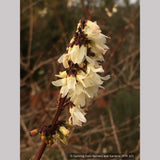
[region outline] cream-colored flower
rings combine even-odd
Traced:
[[[87,38],[90,40],[92,40],[96,42],[100,42],[99,41],[103,43],[107,42],[106,41],[107,36],[106,36],[103,34],[102,34],[100,29],[98,25],[97,26],[97,22],[92,22],[88,20],[87,19],[86,25],[83,31],[84,31],[85,34],[87,34]]]
[[[76,84],[75,91],[74,92],[70,90],[68,94],[68,98],[70,98],[70,100],[74,105],[83,107],[84,106],[85,106],[86,99],[89,97],[90,98],[91,97],[87,91],[86,93],[86,90],[80,82],[77,82]]]
[[[85,88],[99,85],[103,84],[103,82],[98,74],[92,71],[86,76],[88,77],[83,78],[82,76],[78,75],[77,76],[78,81],[82,83],[82,84]]]
[[[88,20],[87,21],[85,28],[83,29],[84,33],[85,34],[86,34],[88,39],[91,40],[91,45],[96,48],[96,50],[101,52],[101,53],[105,54],[108,49],[109,48],[105,45],[106,41],[106,37],[107,39],[108,37],[101,33],[101,31],[99,27],[96,22],[92,22]]]
[[[86,59],[88,62],[94,64],[92,63],[96,64],[98,60],[99,61],[104,61],[104,58],[102,52],[103,52],[102,49],[95,48],[97,47],[93,44],[94,45],[90,44],[89,45],[91,52],[95,54],[94,56],[89,56],[89,60],[90,59],[94,60],[92,62],[88,61],[87,57],[88,59],[88,55],[86,58]]]
[[[63,63],[63,66],[66,68],[70,67],[69,66],[68,62],[71,58],[70,59],[70,54],[63,54],[58,60],[59,63]]]
[[[87,49],[83,44],[81,47],[78,45],[74,45],[73,47],[69,47],[68,53],[67,54],[63,54],[58,60],[59,63],[63,63],[63,65],[66,69],[67,68],[69,67],[68,62],[70,59],[74,64],[78,63],[76,64],[81,64],[84,60],[87,53]]]
[[[108,76],[106,77],[102,77],[96,73],[99,72],[104,72],[103,68],[101,67],[97,67],[97,68],[92,65],[93,64],[88,64],[87,66],[87,70],[85,74],[83,71],[79,71],[76,77],[76,78],[85,88],[90,87],[97,86],[101,86],[103,84],[103,80],[107,79],[107,81],[109,77]]]
[[[81,47],[78,45],[74,45],[72,49],[68,54],[70,54],[72,62],[75,64],[77,64],[75,63],[79,64],[83,62],[85,57],[87,53],[87,49],[83,44]]]
[[[65,75],[66,72],[61,72],[60,75],[56,75],[61,78],[63,78],[55,81],[52,81],[52,84],[59,87],[60,85],[61,87],[60,93],[62,94],[62,97],[65,97],[69,91],[70,90],[74,91],[75,89],[76,82],[76,78],[72,75],[70,76],[66,76],[66,73]]]
[[[101,34],[101,31],[99,27],[100,26],[98,26],[96,21],[94,22],[93,22],[89,20],[87,20],[86,25],[84,29],[85,34],[87,34],[87,38],[89,39],[93,39],[91,38],[98,36],[99,34],[100,32]]]
[[[109,48],[107,47],[109,46],[107,46],[103,43],[98,42],[100,43],[95,43],[94,45],[96,49],[96,50],[100,52],[104,55]]]
[[[65,71],[61,72],[58,73],[60,74],[55,76],[61,78],[66,78],[67,76],[67,72]]]
[[[73,124],[74,125],[82,126],[82,122],[85,123],[86,123],[87,119],[86,121],[85,115],[87,114],[83,111],[84,110],[79,107],[81,106],[74,106],[69,108],[71,109],[69,110],[71,115],[69,119],[69,123]]]

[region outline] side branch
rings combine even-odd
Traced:
[[[58,104],[58,109],[53,120],[52,121],[51,131],[54,127],[54,126],[58,120],[59,117],[61,113],[64,108],[64,104],[66,99],[66,95],[64,98],[60,98]],[[42,142],[41,146],[36,156],[35,160],[40,160],[40,159],[42,156],[47,145],[45,142]]]

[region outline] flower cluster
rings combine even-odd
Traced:
[[[63,64],[65,71],[61,72],[57,75],[55,75],[61,79],[52,82],[53,85],[61,87],[60,92],[62,98],[66,96],[72,102],[69,110],[71,115],[68,121],[72,124],[82,126],[82,122],[85,123],[86,121],[84,107],[86,103],[92,98],[96,96],[99,88],[103,88],[102,85],[104,81],[109,79],[111,77],[108,75],[102,78],[98,73],[104,72],[101,62],[104,61],[104,55],[108,49],[106,45],[106,38],[108,37],[101,33],[100,29],[96,22],[92,22],[89,20],[80,20],[78,24],[77,29],[66,50],[66,53],[61,56],[58,60],[58,62]]]
[[[59,140],[63,143],[65,144],[67,143],[66,136],[70,135],[69,134],[69,128],[72,127],[68,122],[65,122],[59,121],[54,127],[52,130],[51,125],[49,126],[43,126],[43,127],[39,129],[35,129],[31,131],[30,130],[30,135],[32,136],[38,134],[41,136],[41,140],[47,144],[52,145],[55,141]]]

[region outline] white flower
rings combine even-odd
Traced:
[[[91,43],[94,48],[94,45],[96,49],[102,53],[105,54],[106,52],[109,48],[105,45],[106,41],[106,37],[107,39],[108,37],[101,33],[101,31],[99,27],[96,22],[92,22],[88,20],[87,21],[86,25],[84,29],[85,30],[83,30],[86,35],[87,33],[87,37],[90,41],[91,39]]]
[[[109,48],[103,43],[97,43],[96,42],[95,47],[97,50],[98,51],[102,53],[103,54],[107,53],[106,52]]]
[[[98,26],[96,21],[94,22],[90,22],[92,21],[87,20],[86,25],[84,28],[84,30],[83,30],[86,35],[87,33],[87,38],[94,41],[98,41],[99,42],[100,41],[104,43],[105,43],[106,39],[104,39],[108,36],[106,36],[103,34],[102,34],[100,29],[99,26]]]
[[[74,64],[78,63],[76,64],[81,64],[84,60],[87,53],[87,48],[83,45],[80,47],[79,45],[75,45],[71,48],[70,46],[67,54],[63,54],[58,60],[59,63],[63,63],[63,65],[66,69],[67,68],[69,67],[68,62],[70,59]]]
[[[94,87],[90,87],[86,88],[86,92],[88,93],[89,97],[89,98],[93,98],[93,97],[97,96],[97,93],[100,86],[92,86]]]
[[[69,67],[68,62],[70,59],[70,54],[63,54],[58,60],[59,63],[63,63],[63,65],[66,69],[67,68]]]
[[[89,63],[94,64],[98,64],[97,61],[102,61],[100,62],[104,61],[104,58],[102,54],[102,50],[95,47],[97,46],[93,45],[90,44],[89,47],[90,47],[90,51],[95,54],[93,55],[95,56],[86,56],[86,59]]]
[[[55,81],[52,81],[52,84],[56,86],[62,86],[60,92],[62,95],[62,97],[65,97],[67,94],[69,90],[70,90],[74,91],[75,89],[76,82],[76,78],[75,77],[71,75],[72,76],[68,76],[67,77],[66,72],[61,72],[60,75],[56,75],[61,78],[63,78]]]
[[[83,106],[81,107],[85,106],[86,99],[89,97],[90,98],[91,97],[88,93],[87,91],[86,93],[86,89],[82,86],[83,85],[79,82],[76,83],[75,91],[74,92],[70,90],[68,94],[68,98],[70,98],[70,100],[74,105],[79,106]]]
[[[85,114],[87,114],[83,111],[84,110],[79,107],[81,106],[74,106],[69,108],[71,109],[69,110],[71,115],[69,119],[69,123],[73,124],[74,125],[82,126],[82,122],[85,123],[86,123],[87,119],[86,121]]]
[[[94,36],[94,38],[99,35],[100,32],[101,34],[101,31],[98,25],[97,26],[97,22],[92,22],[89,20],[87,20],[86,25],[84,29],[85,34],[87,34],[87,38],[90,39],[92,39]]]
[[[85,88],[99,85],[103,84],[103,81],[101,80],[99,75],[94,72],[91,71],[87,76],[83,78],[81,75],[77,75],[77,77],[78,81],[82,83],[82,84]]]
[[[92,64],[88,64],[87,66],[87,70],[85,74],[83,71],[79,71],[76,77],[76,78],[85,88],[90,87],[97,86],[101,86],[103,83],[103,81],[101,81],[107,79],[104,77],[102,77],[96,73],[99,72],[104,72],[103,68],[101,67],[99,67],[95,68]],[[107,78],[108,80],[108,75]]]
[[[70,54],[72,62],[75,64],[77,63],[78,64],[82,63],[85,57],[87,52],[87,49],[83,44],[80,48],[79,45],[74,45],[72,49],[68,54]]]

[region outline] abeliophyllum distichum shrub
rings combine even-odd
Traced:
[[[108,49],[106,45],[106,38],[108,37],[101,33],[100,29],[96,22],[92,22],[89,20],[80,20],[77,27],[75,34],[71,40],[69,46],[66,50],[66,53],[61,56],[58,60],[58,62],[63,64],[63,65],[66,70],[61,72],[57,75],[60,79],[51,83],[56,86],[61,86],[60,92],[62,97],[68,96],[66,97],[71,101],[69,110],[70,112],[69,124],[75,125],[82,126],[82,122],[85,123],[86,121],[84,109],[85,104],[92,98],[97,95],[98,88],[103,88],[102,85],[104,81],[109,79],[111,77],[108,75],[102,78],[98,73],[104,72],[101,62],[104,61],[104,55]]]
[[[106,45],[106,38],[109,38],[101,33],[100,29],[96,22],[92,22],[89,20],[80,20],[78,24],[77,29],[67,48],[65,53],[58,59],[58,62],[63,64],[65,70],[56,75],[59,79],[51,83],[56,86],[61,87],[60,91],[60,95],[57,106],[57,111],[55,116],[52,122],[52,125],[47,126],[43,126],[42,128],[32,130],[30,133],[32,135],[39,134],[43,143],[53,145],[54,141],[59,140],[65,144],[67,143],[66,138],[69,134],[70,127],[75,126],[80,126],[87,121],[85,117],[86,113],[85,114],[84,108],[87,102],[91,99],[96,96],[99,88],[103,88],[102,84],[103,84],[104,80],[107,80],[111,77],[108,75],[103,77],[98,74],[104,72],[103,68],[101,64],[104,59],[104,55],[108,49]],[[68,121],[58,121],[58,117],[60,116],[61,112],[67,104],[69,107],[70,117]],[[40,150],[37,157],[40,157],[42,151]],[[44,144],[43,151],[45,147]]]

